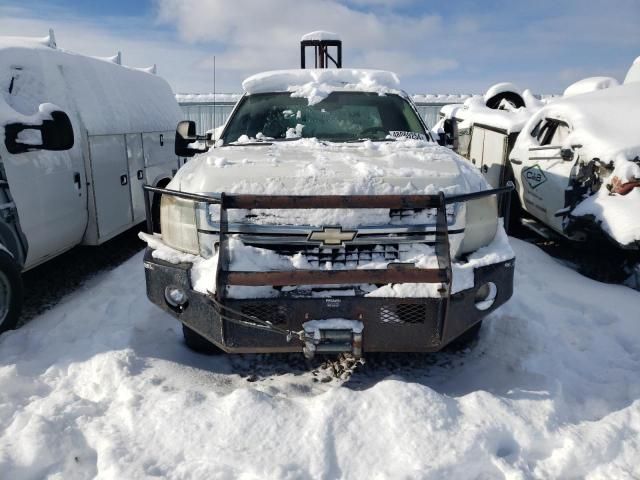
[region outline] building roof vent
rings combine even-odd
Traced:
[[[342,68],[342,42],[339,36],[335,33],[323,31],[317,31],[306,34],[302,37],[300,42],[301,54],[301,68],[306,69],[306,51],[307,47],[314,47],[314,68],[329,68],[331,62],[337,68]],[[330,51],[330,47],[335,47],[333,54]]]

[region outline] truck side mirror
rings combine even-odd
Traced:
[[[209,143],[207,140],[206,136],[200,136],[196,134],[196,125],[194,121],[182,121],[177,124],[175,139],[175,154],[180,157],[192,157],[197,154],[206,152],[209,148]]]
[[[561,159],[564,161],[573,161],[574,157],[574,153],[573,149],[569,148],[565,149],[561,149],[560,154]]]
[[[5,145],[9,153],[16,154],[37,150],[63,151],[72,148],[74,144],[74,137],[72,124],[67,114],[62,111],[56,110],[49,113],[50,119],[43,119],[41,124],[12,123],[5,125]]]
[[[446,118],[443,123],[443,127],[438,133],[438,139],[437,141],[439,145],[449,147],[453,147],[454,143],[455,134],[454,129],[454,120],[450,118]]]

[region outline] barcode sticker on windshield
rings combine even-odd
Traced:
[[[394,138],[405,138],[415,140],[427,140],[427,136],[422,133],[415,132],[399,131],[391,131],[390,130],[389,135]]]

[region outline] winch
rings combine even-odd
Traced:
[[[351,353],[354,357],[359,358],[362,356],[362,335],[364,327],[362,321],[342,319],[328,319],[326,320],[312,320],[304,323],[303,326],[305,334],[305,345],[303,351],[306,358],[311,359],[318,353],[327,353],[331,354],[340,353]]]

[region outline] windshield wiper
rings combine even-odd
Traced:
[[[362,143],[366,141],[377,142],[394,142],[398,140],[394,138],[375,139],[365,138],[361,139],[339,140],[334,141],[336,142],[343,143]]]
[[[223,144],[222,146],[235,146],[239,147],[244,146],[265,146],[272,145],[273,141],[272,140],[268,141],[253,140],[249,142],[240,143],[236,141],[237,142],[232,142]]]

